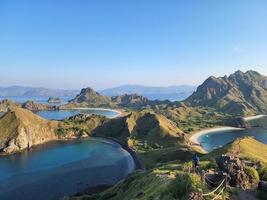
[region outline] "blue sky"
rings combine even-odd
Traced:
[[[53,88],[78,88],[89,86],[99,89],[124,84],[138,84],[164,86],[184,84],[197,85],[210,75],[221,76],[231,73],[239,69],[244,71],[250,69],[256,70],[267,76],[267,1],[251,0],[212,0],[206,1],[188,0],[66,0],[0,0],[0,86],[14,85],[43,86]]]

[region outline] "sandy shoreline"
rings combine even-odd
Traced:
[[[239,128],[233,127],[225,126],[223,127],[219,127],[211,128],[203,130],[198,131],[192,134],[189,138],[189,140],[194,144],[192,145],[197,145],[203,152],[207,153],[207,152],[201,145],[199,141],[199,137],[201,137],[203,135],[207,134],[211,132],[223,131],[238,130],[243,130],[243,128]],[[266,117],[267,115],[255,115],[257,116],[253,116],[244,118],[246,120],[244,121],[249,121],[262,118],[262,117]]]
[[[266,117],[267,115],[258,115],[254,116],[248,117],[243,118],[246,120],[244,121],[249,121],[257,119],[264,117]]]
[[[204,129],[206,130],[199,131],[191,135],[190,138],[189,138],[192,143],[200,145],[199,141],[198,140],[200,136],[207,134],[211,132],[223,131],[238,130],[243,130],[242,128],[228,127],[215,127],[217,128]]]
[[[78,108],[73,108],[69,110],[98,110],[102,111],[100,110],[104,111],[108,111],[117,113],[118,114],[111,118],[113,118],[120,117],[122,114],[122,112],[118,110],[105,108],[91,108],[77,107]]]

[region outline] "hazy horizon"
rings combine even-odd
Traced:
[[[78,89],[89,86],[98,90],[123,85],[165,86],[176,85],[200,85],[209,75],[220,76],[228,75],[238,70],[254,70],[267,76],[266,46],[267,40],[267,1],[207,1],[202,2],[190,1],[168,1],[168,3],[161,1],[143,1],[139,0],[133,3],[120,0],[100,1],[52,1],[16,0],[12,1],[2,0],[0,4],[0,70],[0,86],[8,86],[15,85],[61,89]]]

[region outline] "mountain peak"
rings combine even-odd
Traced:
[[[70,100],[68,105],[65,106],[71,106],[72,104],[76,104],[77,106],[86,107],[112,107],[112,103],[110,98],[106,96],[104,96],[100,94],[91,88],[89,87],[85,88],[83,88],[80,93],[74,99]]]
[[[216,78],[212,76],[205,80],[203,84],[198,87],[197,91],[185,100],[193,106],[205,106],[212,107],[220,111],[228,112],[232,114],[245,115],[261,113],[267,113],[267,77],[262,75],[255,71],[250,70],[245,73],[239,70],[229,76],[221,77]]]

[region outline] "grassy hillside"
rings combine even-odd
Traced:
[[[226,154],[235,155],[241,158],[253,161],[259,161],[263,163],[267,164],[267,145],[264,144],[251,137],[247,137],[243,138],[240,138],[224,146],[223,147],[213,151],[204,157],[208,158],[215,157],[222,154]]]
[[[110,120],[94,130],[92,134],[94,136],[98,136],[113,137],[118,139],[141,151],[145,151],[178,145],[183,142],[184,136],[181,130],[176,127],[174,123],[162,115],[158,114],[148,110],[145,110],[141,112],[133,112],[126,116]]]
[[[162,105],[158,105],[154,110],[155,112],[165,116],[167,118],[174,122],[175,122],[176,126],[180,128],[184,133],[188,133],[203,129],[209,128],[220,125],[220,126],[225,124],[225,120],[226,122],[231,116],[221,112],[219,112],[214,109],[206,107],[191,107],[187,105],[184,103],[179,103],[181,104],[168,105],[164,106]]]
[[[98,127],[102,125],[109,120],[109,119],[103,116],[95,115],[94,114],[90,115],[79,114],[77,115],[69,118],[59,123],[59,126],[57,130],[57,134],[60,138],[79,137],[87,137]]]
[[[115,186],[99,194],[94,195],[91,197],[86,196],[80,197],[74,197],[69,199],[74,200],[118,200],[125,199],[152,200],[156,199],[167,200],[184,199],[188,199],[190,193],[198,191],[201,189],[206,192],[210,191],[202,182],[200,176],[191,173],[185,172],[184,168],[187,168],[187,164],[171,163],[154,169],[143,172],[138,172],[129,176],[129,177],[115,185]]]

